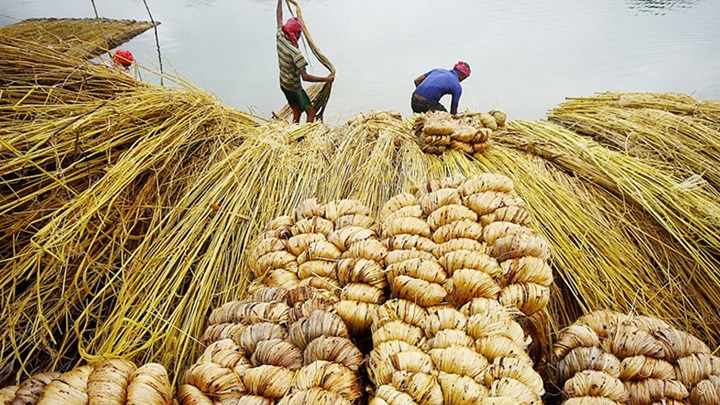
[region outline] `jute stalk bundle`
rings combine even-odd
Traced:
[[[350,120],[349,125],[338,130],[342,133],[335,154],[331,157],[328,171],[324,174],[317,197],[325,201],[346,198],[358,199],[374,213],[378,212],[383,204],[395,195],[425,179],[430,163],[414,139],[408,122],[401,119],[400,115],[391,111],[381,111],[362,115]]]
[[[658,318],[643,316],[628,316],[617,312],[602,310],[588,313],[579,318],[576,323],[562,330],[554,346],[554,351],[558,374],[557,381],[566,396],[576,399],[583,397],[602,397],[617,403],[640,405],[660,402],[702,404],[716,404],[720,399],[705,394],[717,390],[717,376],[720,371],[720,358],[711,355],[709,348],[696,337],[671,327]]]
[[[569,103],[577,107],[585,113],[592,111],[598,112],[598,108],[611,107],[622,107],[628,109],[650,109],[668,112],[672,114],[691,117],[699,122],[716,126],[720,125],[720,104],[716,101],[705,101],[696,99],[686,94],[676,93],[626,93],[605,92],[586,97],[568,97]]]
[[[63,353],[74,348],[88,326],[97,327],[114,308],[121,293],[113,283],[121,273],[130,284],[134,278],[132,270],[116,273],[116,269],[128,265],[128,258],[147,236],[154,234],[148,230],[169,218],[159,213],[142,213],[153,207],[170,207],[188,185],[178,174],[175,164],[188,165],[183,179],[192,179],[197,170],[222,158],[222,147],[232,140],[224,136],[208,139],[208,135],[237,131],[247,128],[253,121],[241,113],[229,115],[211,99],[202,97],[195,93],[153,88],[141,93],[107,102],[100,109],[92,102],[79,122],[77,130],[103,128],[110,131],[106,135],[96,129],[99,139],[87,138],[87,147],[97,168],[70,165],[58,176],[37,176],[37,186],[28,181],[23,197],[5,202],[5,212],[23,213],[34,232],[31,244],[18,246],[15,256],[3,263],[3,276],[0,285],[7,300],[3,313],[11,326],[2,333],[2,365],[21,373],[22,367],[14,367],[10,358],[31,359],[26,370],[54,368],[42,362],[59,362],[64,356],[49,358],[39,355],[52,347],[52,353]],[[7,163],[6,169],[10,174],[24,166],[40,168],[54,165],[53,153],[72,154],[78,134],[70,126],[63,135],[67,141],[63,149],[54,150],[41,143]],[[61,192],[59,207],[52,216],[34,212],[36,207],[27,204],[33,197]],[[117,115],[116,111],[133,108],[137,116]],[[107,122],[111,115],[120,127],[108,127]],[[102,333],[96,329],[92,339],[101,339]],[[114,166],[107,167],[108,158],[115,158]],[[142,294],[148,289],[133,290],[133,294]],[[48,270],[39,275],[37,268]],[[14,229],[21,235],[26,229]],[[141,338],[137,332],[131,340]],[[105,160],[105,170],[99,164]],[[21,243],[30,239],[18,238]],[[137,270],[146,273],[141,265]],[[152,299],[144,303],[154,305]],[[158,190],[158,184],[167,185]]]
[[[47,104],[57,104],[74,103],[114,98],[117,94],[148,86],[119,71],[80,58],[50,50],[46,47],[33,42],[7,36],[0,35],[0,84],[3,90],[0,94],[0,120],[6,121],[11,118],[32,117],[33,107],[41,107]],[[18,111],[13,108],[21,104],[24,108]],[[53,110],[44,108],[45,113]]]

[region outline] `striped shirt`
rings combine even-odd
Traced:
[[[287,90],[298,92],[302,90],[300,78],[300,71],[308,65],[306,60],[300,51],[285,35],[281,27],[278,27],[277,34],[277,48],[280,76],[280,83],[281,87]]]

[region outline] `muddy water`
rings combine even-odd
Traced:
[[[589,95],[599,91],[683,92],[701,99],[720,100],[720,0],[452,0],[308,0],[299,2],[316,43],[337,67],[337,79],[326,115],[328,123],[340,123],[359,112],[388,109],[410,114],[409,100],[414,78],[433,67],[451,67],[459,58],[470,63],[474,73],[465,83],[459,109],[486,110],[497,108],[507,111],[509,118],[538,119],[568,96]],[[146,0],[154,19],[162,22],[157,31],[163,70],[175,72],[236,108],[268,117],[285,102],[278,84],[274,38],[275,0]],[[0,0],[0,26],[31,17],[94,17],[91,0]],[[143,0],[95,0],[99,15],[106,18],[150,20]],[[149,31],[123,46],[133,51],[140,63],[155,71],[160,67],[155,32]],[[326,75],[322,65],[311,59],[311,74]],[[159,84],[158,77],[144,71],[142,79]]]

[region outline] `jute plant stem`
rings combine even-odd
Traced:
[[[417,173],[425,173],[427,158],[420,150],[412,136],[412,132],[407,123],[399,119],[386,117],[372,120],[365,123],[347,128],[334,156],[319,194],[327,201],[343,198],[356,198],[372,210],[377,211],[390,198],[416,182],[424,180],[412,177]]]
[[[226,301],[243,297],[248,279],[247,267],[242,261],[243,246],[258,233],[267,221],[291,210],[305,190],[312,190],[325,167],[312,159],[304,159],[304,147],[290,148],[300,134],[294,131],[272,131],[265,128],[248,132],[244,142],[229,153],[225,159],[206,169],[185,191],[176,204],[177,210],[170,212],[157,226],[150,229],[126,267],[121,269],[127,276],[121,290],[117,292],[120,304],[81,346],[84,353],[98,353],[117,352],[135,355],[169,364],[178,376],[184,365],[194,361],[200,346],[195,338],[201,334],[204,327],[203,320],[214,307]],[[312,137],[305,127],[292,126],[306,137]],[[154,269],[154,278],[148,278],[144,271]],[[83,313],[81,321],[89,317]]]
[[[691,268],[680,268],[685,272],[686,288],[696,293],[692,296],[703,297],[699,301],[707,301],[711,307],[717,305],[720,299],[716,292],[718,283],[717,230],[718,199],[712,189],[696,187],[688,188],[654,166],[632,157],[603,148],[593,142],[559,126],[542,121],[534,123],[515,121],[508,128],[523,135],[519,137],[510,136],[502,139],[518,149],[535,152],[542,150],[541,156],[548,156],[548,150],[552,156],[575,156],[577,159],[552,159],[553,164],[567,171],[576,173],[587,180],[598,184],[618,197],[628,201],[634,206],[641,207],[672,240],[668,245],[680,250],[679,254],[695,265]],[[716,320],[705,320],[708,330],[713,330]],[[669,284],[675,279],[671,277],[663,277]],[[703,305],[697,305],[698,311],[702,311]],[[717,337],[712,337],[713,342],[717,342]]]
[[[213,151],[241,136],[240,129],[250,127],[254,122],[246,116],[226,109],[208,97],[191,91],[174,93],[170,90],[154,89],[148,92],[117,99],[98,111],[91,103],[88,120],[96,119],[94,126],[106,127],[108,113],[112,111],[115,119],[122,122],[123,111],[134,111],[133,115],[127,114],[125,125],[140,134],[137,140],[107,172],[101,179],[75,196],[58,210],[47,223],[34,234],[30,244],[5,263],[0,284],[5,302],[2,315],[12,327],[1,334],[3,363],[18,371],[30,372],[32,367],[67,365],[73,359],[65,356],[76,348],[77,335],[59,332],[72,329],[76,318],[81,311],[90,311],[96,319],[92,324],[96,325],[115,304],[115,294],[95,295],[100,286],[110,285],[113,292],[120,284],[114,284],[125,275],[116,273],[142,239],[142,235],[152,222],[161,220],[162,207],[175,207],[173,202],[198,170],[212,162]],[[158,206],[157,214],[142,208],[123,213],[122,208],[137,205]],[[94,296],[99,302],[97,307],[86,308],[87,300]],[[208,148],[208,142],[218,144],[217,148]],[[23,368],[11,367],[17,360]],[[204,150],[211,152],[210,156],[199,154]],[[92,327],[79,333],[92,333]]]
[[[674,170],[677,177],[686,178],[701,176],[712,184],[715,188],[720,190],[720,125],[720,114],[712,114],[713,109],[720,111],[717,103],[696,101],[686,96],[625,95],[612,97],[604,94],[594,97],[572,99],[549,112],[550,119],[572,129],[577,132],[594,138],[614,148],[639,157],[653,157],[652,162],[657,162],[662,170]]]
[[[30,19],[6,26],[0,28],[0,35],[16,38],[51,47],[56,52],[60,52],[66,55],[83,59],[89,59],[103,54],[106,49],[112,49],[134,38],[154,26],[154,22],[149,22],[130,20],[116,20],[96,18],[74,19],[60,18],[58,19]]]

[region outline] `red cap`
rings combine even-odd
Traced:
[[[282,26],[282,30],[286,33],[292,42],[297,46],[299,38],[299,32],[301,32],[303,28],[302,23],[298,18],[293,17],[288,19],[286,23]]]
[[[114,60],[118,63],[126,67],[131,65],[134,60],[134,58],[131,52],[127,50],[119,49],[121,50],[116,51],[115,55],[113,57]]]
[[[457,70],[462,73],[469,77],[471,73],[471,71],[469,66],[466,62],[460,61],[454,66],[455,71],[456,70]]]

